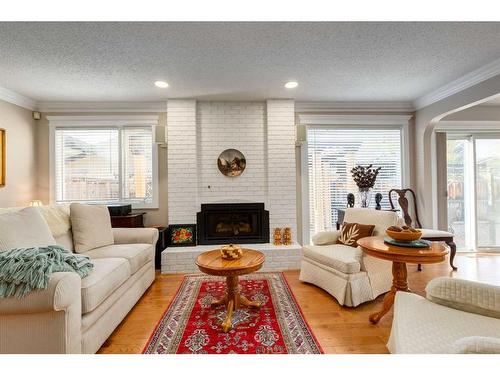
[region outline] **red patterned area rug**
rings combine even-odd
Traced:
[[[225,306],[210,306],[213,300],[223,297],[225,292],[225,279],[204,275],[186,276],[171,304],[158,324],[143,352],[149,354],[222,354],[226,353],[247,354],[321,354],[323,351],[307,324],[283,274],[276,272],[271,273],[257,273],[240,277],[241,294],[253,301],[262,302],[261,308],[241,308],[234,313],[232,319],[233,327],[227,334],[222,331],[221,324],[226,315]]]

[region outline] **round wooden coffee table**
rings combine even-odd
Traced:
[[[397,291],[409,291],[407,277],[407,272],[406,263],[421,264],[430,264],[443,262],[449,251],[447,246],[441,242],[431,242],[430,248],[415,248],[395,246],[385,243],[383,237],[366,237],[357,241],[363,252],[371,256],[385,260],[392,261],[393,284],[391,289],[384,297],[382,310],[369,316],[369,320],[374,324],[378,323],[381,318],[390,310],[394,303],[395,295]]]
[[[265,258],[264,254],[258,251],[250,249],[243,249],[243,254],[241,258],[236,260],[226,260],[221,257],[220,251],[217,249],[202,253],[197,257],[196,264],[201,272],[211,275],[226,277],[226,293],[224,297],[219,300],[213,301],[211,305],[225,305],[227,310],[227,314],[222,324],[223,331],[228,332],[232,327],[231,319],[234,311],[238,309],[241,305],[249,307],[260,307],[260,303],[252,301],[240,294],[238,276],[248,274],[255,272],[261,268],[264,262]]]

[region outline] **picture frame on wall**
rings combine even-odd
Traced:
[[[6,133],[5,129],[0,129],[0,187],[5,186],[6,182]]]
[[[173,224],[169,225],[168,232],[168,247],[194,246],[196,246],[197,237],[196,232],[196,224]]]

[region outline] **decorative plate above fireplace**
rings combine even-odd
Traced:
[[[197,213],[198,244],[263,243],[269,243],[269,212],[265,210],[263,203],[232,203],[228,204],[201,204],[201,211]]]
[[[219,171],[226,176],[230,177],[234,177],[238,176],[242,174],[246,167],[246,161],[245,157],[239,150],[233,149],[226,149],[219,155],[217,163]]]

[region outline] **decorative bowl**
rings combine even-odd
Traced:
[[[220,250],[221,256],[223,259],[230,260],[235,260],[240,258],[243,254],[243,250],[240,246],[231,244],[229,245],[221,246]]]
[[[422,233],[419,229],[414,232],[410,231],[403,231],[399,232],[390,230],[386,230],[386,234],[393,239],[397,241],[408,242],[415,241],[420,239],[422,235]]]

